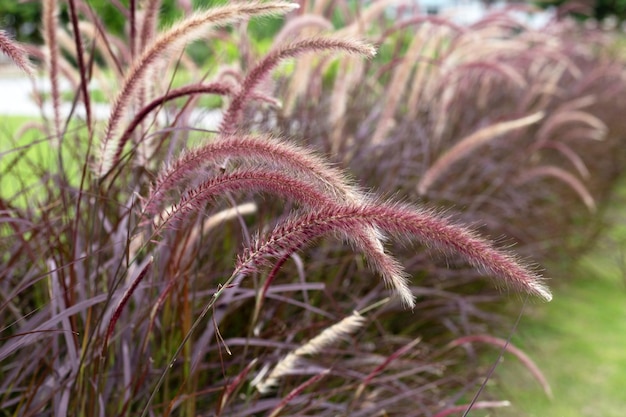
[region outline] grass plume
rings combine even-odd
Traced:
[[[150,44],[134,62],[127,74],[113,103],[101,146],[96,167],[96,175],[101,176],[107,173],[114,163],[114,156],[117,152],[119,138],[116,137],[119,125],[122,120],[123,116],[134,96],[156,65],[163,61],[163,59],[186,43],[199,38],[210,28],[230,24],[253,16],[274,15],[288,12],[297,8],[298,4],[286,2],[254,2],[232,3],[227,6],[212,8],[201,12],[197,12],[191,16],[176,24],[172,28],[161,34]]]
[[[56,0],[45,0],[43,3],[43,10],[42,14],[43,24],[43,35],[47,49],[46,54],[46,63],[49,69],[49,73],[51,86],[51,95],[53,112],[54,128],[54,133],[58,140],[60,140],[61,128],[60,104],[61,100],[59,85],[59,77],[60,67],[59,58],[60,52],[57,37],[58,23],[57,25],[58,5]]]
[[[458,160],[466,156],[477,148],[484,145],[506,133],[539,122],[544,116],[543,112],[540,112],[514,120],[500,122],[481,129],[469,136],[461,140],[437,160],[422,177],[417,187],[420,194],[425,194],[428,190],[447,169]]]
[[[262,394],[267,393],[274,389],[279,382],[280,378],[288,375],[298,368],[298,364],[304,356],[315,355],[319,354],[332,345],[358,331],[365,324],[365,318],[355,311],[352,315],[348,316],[331,326],[325,329],[318,335],[296,349],[289,353],[277,363],[268,376],[263,379],[255,388]]]
[[[336,197],[340,199],[346,198],[354,200],[358,198],[360,192],[352,185],[348,181],[343,173],[329,164],[322,158],[310,151],[270,135],[239,135],[230,136],[220,140],[210,141],[206,144],[184,152],[172,163],[161,171],[150,193],[146,207],[146,211],[155,213],[160,201],[168,191],[175,187],[184,179],[202,167],[209,167],[213,164],[217,164],[229,159],[261,162],[270,166],[281,166],[305,176],[318,183],[320,187],[329,191]]]
[[[414,236],[423,244],[434,247],[447,253],[459,255],[475,267],[485,270],[499,278],[499,283],[533,294],[547,301],[552,299],[551,293],[543,284],[539,275],[524,267],[511,255],[494,248],[490,243],[478,237],[473,233],[425,210],[397,204],[382,203],[339,207],[328,209],[315,213],[292,218],[276,227],[266,238],[259,240],[239,258],[237,272],[248,273],[254,270],[269,256],[282,256],[286,253],[293,253],[317,238],[332,233],[340,233],[348,239],[354,227],[363,226],[375,227],[387,232],[402,236]]]
[[[34,69],[32,64],[29,60],[27,51],[17,42],[10,37],[5,30],[0,30],[0,50],[12,60],[14,64],[31,77],[34,77]]]
[[[292,58],[307,52],[317,52],[328,51],[352,54],[368,57],[373,57],[376,52],[374,47],[364,42],[352,39],[331,38],[318,37],[320,38],[311,38],[296,42],[269,53],[258,65],[252,69],[243,82],[239,93],[235,95],[230,105],[226,111],[221,125],[220,130],[223,134],[230,135],[235,132],[245,104],[249,96],[253,93],[255,88],[271,70],[275,67],[283,60],[287,58]]]

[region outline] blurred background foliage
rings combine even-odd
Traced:
[[[593,17],[598,20],[602,20],[614,16],[620,22],[626,21],[626,0],[542,0],[535,2],[540,6],[545,7],[558,6],[564,8],[574,15],[582,19]]]
[[[42,6],[40,1],[8,0],[1,0],[0,5],[0,28],[5,30],[21,42],[31,44],[43,44],[40,27]],[[105,26],[108,34],[122,38],[128,21],[127,13],[129,0],[110,1],[106,0],[92,0],[86,2],[101,19]],[[160,27],[166,27],[180,19],[185,12],[184,7],[201,8],[207,8],[222,5],[229,2],[225,0],[189,0],[185,1],[173,0],[162,0],[160,19]],[[270,17],[259,21],[252,20],[248,24],[248,32],[252,39],[258,40],[258,46],[260,50],[265,50],[264,45],[269,46],[273,37],[280,29],[284,22],[282,17]],[[195,42],[188,47],[189,56],[199,65],[206,63],[213,50],[204,42]],[[65,28],[68,21],[67,2],[61,2],[59,17]]]
[[[29,0],[2,0],[0,4],[0,26],[15,36],[18,41],[32,43],[41,43],[41,35],[39,29],[39,23],[41,19],[41,2]],[[591,17],[601,20],[614,16],[620,22],[626,21],[626,0],[539,0],[534,2],[542,7],[560,6],[583,19]],[[122,35],[126,21],[122,8],[127,9],[129,0],[92,0],[87,2],[102,19],[111,34]],[[162,25],[167,25],[180,18],[184,12],[182,4],[190,5],[194,8],[201,7],[209,7],[227,3],[227,0],[188,0],[181,2],[177,0],[163,0],[160,17]],[[282,24],[282,19],[276,18],[258,22],[252,21],[250,31],[255,39],[273,37]],[[67,21],[66,4],[61,4],[61,19]]]
[[[41,20],[41,1],[3,0],[0,3],[0,27],[12,34],[19,42],[41,44],[42,40],[39,27]],[[106,0],[91,0],[87,2],[95,13],[100,16],[110,34],[121,36],[124,32],[124,26],[128,20],[124,15],[128,7],[129,0],[110,1]],[[228,3],[228,0],[190,0],[182,2],[175,0],[163,0],[160,15],[160,26],[166,26],[179,19],[185,13],[181,3],[190,4],[194,8],[206,8]],[[278,31],[282,24],[282,18],[267,19],[262,22],[250,22],[250,32],[255,38],[262,37],[271,37]],[[67,6],[66,2],[61,2],[60,11],[60,18],[63,23],[67,23]]]

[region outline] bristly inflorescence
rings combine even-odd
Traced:
[[[355,311],[351,315],[346,317],[337,323],[327,328],[315,337],[289,353],[278,362],[267,376],[255,386],[260,393],[265,394],[269,392],[277,386],[281,378],[296,370],[303,356],[320,354],[326,349],[339,341],[348,337],[363,327],[366,321],[362,315]]]
[[[189,213],[201,210],[216,197],[232,193],[265,192],[296,203],[301,208],[263,238],[259,238],[241,255],[234,275],[246,274],[269,262],[270,258],[282,259],[327,234],[338,234],[364,253],[370,264],[397,293],[407,306],[414,306],[414,298],[408,285],[407,277],[400,263],[386,252],[383,243],[386,233],[409,236],[445,252],[458,254],[473,265],[499,277],[507,284],[549,300],[551,296],[536,274],[524,267],[511,256],[497,249],[471,232],[430,211],[411,206],[385,202],[372,198],[349,182],[342,173],[311,152],[271,136],[240,133],[238,125],[246,102],[256,94],[255,88],[280,61],[311,51],[336,51],[370,57],[375,54],[374,48],[364,42],[351,39],[314,37],[278,47],[253,67],[231,94],[232,100],[225,113],[216,138],[207,144],[185,152],[158,175],[144,206],[144,212],[150,215],[162,214],[156,225],[157,231],[179,225]],[[178,200],[163,213],[161,208],[170,194],[178,193]],[[144,59],[152,53],[149,47],[144,53]],[[116,120],[111,117],[109,129]],[[133,88],[130,79],[127,88]]]
[[[228,159],[232,161],[239,161],[249,166],[261,164],[271,167],[284,169],[288,172],[295,172],[301,177],[306,178],[322,189],[326,190],[335,198],[342,198],[355,199],[361,193],[345,177],[341,171],[333,167],[323,159],[310,151],[269,135],[257,135],[237,134],[215,140],[194,149],[186,151],[166,168],[161,171],[152,189],[146,205],[146,211],[155,215],[165,195],[202,167],[206,168]]]
[[[309,151],[268,136],[232,135],[225,139],[215,141],[184,154],[159,176],[148,200],[145,211],[155,214],[170,191],[175,188],[184,190],[177,203],[162,216],[157,228],[178,225],[189,212],[201,210],[210,200],[230,192],[266,192],[297,203],[303,209],[277,225],[273,231],[263,238],[259,238],[239,259],[236,274],[247,274],[270,262],[270,258],[282,258],[307,246],[320,237],[329,234],[338,234],[364,253],[370,264],[399,295],[407,306],[414,306],[414,301],[404,271],[398,261],[385,252],[382,232],[400,236],[412,237],[424,244],[446,252],[459,255],[474,266],[485,270],[501,279],[504,284],[537,295],[546,300],[552,299],[550,293],[541,282],[539,276],[523,266],[512,256],[493,247],[490,243],[471,232],[430,211],[416,207],[376,200],[350,184],[340,172]],[[239,161],[241,168],[215,170],[198,184],[185,188],[186,179],[206,165],[210,165],[222,160]]]
[[[32,64],[28,58],[28,54],[24,48],[18,43],[11,39],[5,31],[0,29],[0,51],[7,55],[19,68],[31,77],[35,76]]]
[[[247,274],[266,262],[268,257],[284,256],[285,253],[293,253],[322,236],[337,232],[347,239],[351,238],[352,230],[359,227],[375,227],[389,233],[406,237],[414,237],[423,244],[432,246],[444,252],[459,255],[475,267],[481,268],[501,279],[504,284],[540,297],[548,302],[552,299],[552,295],[542,282],[541,277],[509,254],[493,247],[491,243],[479,237],[474,233],[445,219],[429,211],[411,206],[384,202],[370,202],[365,204],[337,206],[333,209],[293,216],[280,224],[270,233],[262,239],[257,239],[238,260],[237,273]]]
[[[216,141],[183,155],[159,176],[144,209],[151,214],[157,214],[166,194],[173,188],[181,188],[186,178],[203,166],[225,159],[240,162],[245,167],[225,172],[219,170],[200,183],[185,190],[178,202],[161,214],[156,225],[158,231],[165,227],[178,225],[188,213],[199,210],[209,201],[228,192],[266,192],[299,204],[306,211],[313,212],[340,207],[346,204],[360,204],[368,201],[369,197],[347,181],[342,173],[311,152],[269,137],[259,137],[242,135]],[[355,225],[349,240],[366,255],[372,267],[378,271],[389,285],[396,290],[407,305],[413,306],[414,301],[407,284],[406,275],[401,265],[385,252],[382,235],[376,227]]]
[[[317,37],[299,41],[277,49],[271,52],[256,66],[252,69],[243,82],[240,91],[233,99],[229,107],[226,111],[220,127],[220,131],[225,134],[232,134],[237,130],[237,126],[245,103],[250,96],[254,91],[255,87],[262,81],[265,76],[283,60],[287,58],[292,58],[307,52],[333,52],[344,53],[369,57],[373,57],[376,52],[374,47],[360,40],[326,37]]]

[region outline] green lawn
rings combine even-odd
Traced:
[[[59,172],[59,151],[38,123],[36,118],[0,115],[0,175],[2,182],[0,189],[0,196],[19,206],[23,206],[34,202],[44,186],[42,179],[50,174]],[[77,185],[80,178],[81,163],[74,156],[78,154],[81,146],[86,146],[83,140],[76,139],[80,132],[77,123],[69,123],[67,138],[62,147],[63,157],[63,169],[73,185]]]
[[[527,370],[508,354],[496,372],[500,383],[498,388],[492,387],[491,392],[514,403],[513,407],[491,414],[496,416],[561,417],[622,417],[626,415],[626,280],[623,257],[626,253],[626,221],[616,217],[615,226],[608,237],[598,244],[595,250],[572,264],[569,274],[564,272],[554,279],[571,281],[564,285],[555,286],[553,302],[543,305],[532,305],[523,319],[513,342],[531,356],[542,370],[552,386],[554,398],[549,400]]]

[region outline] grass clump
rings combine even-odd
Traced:
[[[414,202],[400,202],[366,191],[326,157],[299,142],[309,141],[352,170],[363,182],[389,193],[406,190],[407,175],[423,179],[412,183],[408,198],[420,193],[433,203],[446,193],[436,187],[478,149],[498,143],[499,136],[537,128],[538,141],[524,142],[529,164],[559,127],[574,122],[586,137],[605,133],[608,121],[579,109],[592,105],[584,96],[567,103],[554,102],[544,89],[566,81],[544,74],[540,64],[528,75],[506,49],[526,45],[514,36],[505,47],[495,41],[484,57],[437,77],[433,68],[418,65],[423,47],[411,39],[404,58],[390,64],[376,60],[374,45],[392,36],[372,30],[385,9],[378,3],[330,34],[315,31],[330,28],[320,2],[296,16],[296,4],[280,1],[235,3],[189,13],[171,27],[157,30],[158,2],[147,2],[142,12],[130,1],[127,38],[93,29],[102,27],[86,2],[70,1],[68,29],[58,26],[55,1],[46,1],[44,48],[28,52],[43,57],[53,87],[64,76],[74,81],[79,92],[69,115],[62,114],[59,88],[51,89],[54,117],[40,129],[53,155],[52,165],[41,164],[37,198],[20,207],[9,195],[0,199],[3,263],[0,280],[0,319],[5,325],[0,336],[0,406],[18,415],[253,415],[264,414],[339,415],[405,414],[418,409],[422,415],[448,415],[476,389],[481,374],[467,367],[462,349],[451,349],[449,343],[478,333],[495,317],[482,307],[500,298],[483,284],[485,274],[498,285],[550,300],[552,296],[536,269],[447,215]],[[242,51],[241,64],[229,62],[190,84],[172,86],[177,63],[193,66],[183,49],[188,42],[206,38],[232,42]],[[245,54],[247,19],[268,15],[287,15],[287,22],[266,55]],[[427,58],[460,56],[466,29],[420,17],[429,27],[416,37],[422,43],[432,30],[439,45]],[[194,132],[191,115],[200,95],[219,95],[224,103],[221,123],[214,130]],[[111,112],[102,126],[93,118],[89,82],[106,71],[119,78],[110,92]],[[496,96],[502,84],[537,87],[518,112],[501,111],[492,123],[491,105],[512,99]],[[457,188],[474,194],[475,204],[461,218],[474,222],[486,203],[496,201],[488,178],[482,177],[478,184],[465,181]],[[434,135],[432,144],[408,142],[406,131],[397,124],[404,112],[416,124],[425,116]],[[457,108],[469,100],[457,85],[475,86],[483,93],[481,104],[466,116]],[[527,206],[556,210],[547,200],[562,197],[550,189],[526,200]],[[580,198],[588,188],[551,164],[552,172]],[[289,79],[272,79],[269,74],[286,59],[298,58]],[[490,32],[504,30],[497,19],[468,30],[491,41]],[[506,225],[511,213],[485,210],[490,225]],[[585,165],[571,146],[555,145],[577,167]],[[541,173],[526,165],[519,188]],[[427,148],[430,161],[447,160],[444,169],[420,163]],[[482,167],[499,178],[504,161]],[[543,59],[573,53],[566,49],[539,55]],[[500,407],[504,402],[480,401],[475,408]],[[394,68],[385,85],[377,85],[378,75]],[[372,95],[366,100],[353,90],[360,85]],[[388,241],[415,242],[408,251]],[[377,162],[357,168],[367,153]],[[419,19],[388,28],[396,33]],[[423,115],[428,101],[438,112]],[[378,100],[384,108],[362,108]],[[398,176],[402,166],[418,168]],[[460,194],[457,201],[465,205],[469,194]],[[494,63],[502,55],[515,62]],[[361,255],[346,250],[345,240]],[[384,159],[400,149],[395,161]],[[70,32],[72,43],[59,41]],[[412,91],[407,102],[401,91]]]

